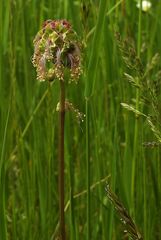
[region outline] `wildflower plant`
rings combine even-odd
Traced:
[[[64,80],[66,70],[69,70],[69,79],[73,81],[77,81],[81,73],[81,45],[76,32],[72,29],[71,25],[68,21],[64,20],[48,20],[44,22],[41,30],[37,34],[34,40],[34,53],[32,61],[34,66],[37,72],[37,79],[41,81],[45,81],[46,80],[51,81],[55,79]]]
[[[65,99],[65,88],[66,86],[65,81],[69,82],[73,81],[77,83],[77,82],[82,71],[81,68],[81,52],[82,46],[80,41],[76,33],[72,28],[71,24],[65,20],[48,20],[43,23],[42,28],[37,34],[34,40],[34,53],[32,61],[35,68],[37,72],[37,79],[40,81],[46,81],[51,82],[56,79],[58,79],[60,83],[60,101],[57,106],[57,110],[60,114],[59,123],[59,180],[58,178],[59,186],[59,212],[60,234],[60,239],[65,240],[66,238],[65,224],[64,203],[64,143],[64,135],[65,113],[69,109],[75,112],[79,119],[83,115],[76,109],[74,109],[73,105],[69,101]]]

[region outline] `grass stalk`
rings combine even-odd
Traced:
[[[0,221],[0,235],[3,240],[6,240],[7,238],[7,230],[6,213],[5,214],[6,206],[6,186],[5,182],[6,170],[6,165],[4,160],[6,140],[7,134],[8,125],[10,113],[10,102],[9,105],[6,122],[5,125],[3,139],[2,147],[0,161],[0,191],[1,195],[0,206],[0,214],[1,212]]]
[[[65,223],[64,204],[64,132],[65,114],[65,84],[63,80],[60,80],[60,108],[59,127],[59,210],[60,216],[60,232],[61,240],[65,240],[66,239],[65,228]]]
[[[18,147],[20,142],[22,141],[30,127],[32,122],[33,122],[34,117],[37,113],[40,107],[44,101],[49,91],[49,87],[44,93],[38,103],[34,109],[23,130],[21,135],[18,140],[16,145],[14,147],[12,151],[9,156],[9,159],[14,155],[17,150]]]
[[[138,119],[136,116],[135,122],[134,139],[133,153],[132,166],[131,184],[131,208],[133,215],[134,213],[134,208],[135,210],[134,203],[135,185],[135,177],[136,167],[136,163],[138,152],[138,134],[139,126]],[[138,27],[138,32],[137,49],[137,53],[138,57],[140,57],[141,47],[141,36],[142,18],[142,0],[140,0],[139,18]],[[136,109],[139,110],[140,91],[139,87],[136,91]],[[137,79],[137,83],[139,86],[139,82],[140,80],[138,77]]]
[[[92,44],[92,49],[89,62],[88,68],[86,85],[85,89],[86,109],[86,166],[87,176],[86,180],[87,188],[87,240],[91,239],[90,228],[90,136],[89,132],[90,110],[90,102],[93,89],[94,90],[96,74],[99,52],[101,41],[101,34],[103,27],[106,12],[107,2],[108,1],[104,0],[100,2],[98,16],[94,37]],[[93,71],[90,70],[93,69]]]
[[[89,131],[89,107],[88,98],[86,101],[86,163],[87,179],[87,239],[90,239],[90,148]]]

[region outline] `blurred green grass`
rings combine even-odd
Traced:
[[[89,107],[90,115],[88,120],[89,128],[90,150],[89,163],[90,171],[89,186],[98,183],[90,192],[90,207],[89,218],[87,222],[87,192],[76,197],[74,195],[87,189],[87,180],[89,173],[86,168],[86,120],[79,125],[71,113],[67,113],[66,119],[65,154],[66,167],[65,172],[65,185],[66,195],[65,202],[70,204],[66,211],[66,226],[68,239],[89,239],[87,232],[90,223],[90,239],[124,239],[122,227],[105,194],[105,182],[99,181],[108,177],[113,190],[119,195],[128,210],[133,209],[132,213],[136,223],[143,234],[146,240],[157,239],[161,238],[160,225],[161,181],[160,148],[147,149],[142,146],[142,142],[153,141],[154,137],[144,120],[140,118],[136,121],[138,125],[137,144],[134,148],[135,116],[121,108],[120,102],[133,101],[136,96],[135,92],[124,79],[123,75],[125,68],[114,36],[116,29],[120,32],[122,37],[131,37],[138,45],[138,35],[139,11],[136,7],[136,1],[128,0],[116,1],[112,0],[107,2],[105,21],[101,31],[96,27],[98,18],[102,20],[104,16],[99,15],[99,1],[94,0],[80,1],[65,0],[55,1],[17,0],[11,1],[0,1],[0,127],[0,216],[0,239],[25,240],[43,240],[56,239],[58,220],[58,164],[57,160],[58,146],[58,118],[56,110],[59,92],[58,81],[49,87],[47,83],[39,83],[36,79],[36,74],[31,62],[33,51],[33,40],[43,21],[47,19],[57,19],[66,18],[73,24],[74,28],[87,46],[84,51],[84,73],[77,85],[72,84],[68,86],[67,97],[80,111],[85,113],[86,98],[85,89],[87,85],[91,91]],[[152,1],[152,7],[148,13],[142,13],[141,46],[145,47],[143,58],[145,64],[156,52],[161,53],[161,20],[161,2]],[[132,160],[135,160],[134,185],[132,192],[133,199],[131,199],[131,188]],[[95,32],[95,27],[97,32],[95,45],[93,49],[93,39]]]

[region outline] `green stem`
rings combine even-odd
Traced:
[[[137,47],[137,51],[138,57],[140,57],[141,47],[141,36],[142,22],[142,0],[140,0],[140,3],[139,16],[138,31],[138,36]]]
[[[28,121],[25,126],[24,130],[22,132],[21,136],[19,138],[17,143],[12,151],[9,156],[9,159],[11,159],[11,158],[15,153],[16,152],[20,142],[22,141],[25,136],[34,118],[34,117],[42,104],[47,95],[49,91],[49,89],[47,89],[42,96],[40,100],[33,111],[33,112],[30,117]]]
[[[87,240],[91,240],[90,213],[90,207],[91,209],[90,202],[90,138],[89,129],[90,113],[89,109],[90,109],[89,103],[91,102],[91,97],[94,91],[95,84],[96,74],[97,65],[99,57],[101,44],[101,39],[106,12],[107,4],[108,0],[101,0],[99,6],[98,17],[96,26],[94,27],[95,29],[94,37],[93,39],[91,52],[89,62],[87,74],[87,79],[85,88],[86,108],[86,158],[87,184]]]
[[[9,102],[9,105],[6,122],[5,124],[4,131],[2,146],[2,148],[0,158],[0,191],[1,195],[0,204],[0,233],[1,239],[6,240],[7,238],[7,230],[6,213],[6,195],[5,191],[6,185],[5,181],[6,173],[6,166],[4,158],[5,154],[5,150],[6,142],[7,132],[9,120],[10,112],[11,108],[11,104]]]
[[[64,203],[64,132],[65,114],[65,85],[64,81],[61,80],[60,83],[60,114],[59,125],[60,123],[59,130],[59,152],[59,204],[60,230],[60,238],[61,240],[65,240],[66,239],[65,228],[65,222]]]
[[[132,167],[131,185],[131,202],[132,212],[134,215],[134,209],[135,209],[134,205],[134,201],[135,185],[135,179],[136,165],[136,161],[138,152],[137,147],[138,149],[138,118],[136,117],[135,123],[134,140],[133,154]],[[139,18],[138,31],[137,51],[137,53],[138,57],[140,57],[141,47],[141,36],[142,18],[142,0],[140,0]],[[137,89],[136,92],[136,109],[139,110],[139,105],[140,93],[140,89]],[[138,85],[140,80],[138,76],[137,81],[137,83]]]
[[[90,238],[90,158],[89,141],[89,100],[90,99],[86,98],[86,162],[87,178],[87,240],[91,239]]]

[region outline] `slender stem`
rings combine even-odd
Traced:
[[[86,163],[87,179],[87,240],[91,239],[90,238],[90,158],[89,141],[89,100],[90,99],[86,98]]]
[[[8,125],[10,113],[11,108],[11,104],[9,102],[9,106],[7,116],[6,123],[5,123],[3,139],[2,148],[0,158],[0,191],[1,195],[0,206],[1,217],[0,218],[0,235],[2,239],[6,240],[7,238],[7,231],[6,216],[5,212],[6,210],[6,206],[5,200],[6,196],[5,191],[5,182],[6,168],[4,159],[5,151],[6,141]]]
[[[133,217],[135,217],[134,213],[135,213],[134,199],[135,189],[135,182],[136,164],[137,156],[138,152],[137,147],[138,149],[138,139],[139,129],[138,118],[136,118],[135,123],[134,140],[133,152],[132,169],[131,186],[131,199],[132,211]],[[138,57],[140,57],[141,47],[141,40],[142,16],[142,0],[140,0],[139,18],[138,31],[137,49],[137,53]],[[137,89],[136,92],[136,109],[139,110],[139,105],[140,93],[140,89]],[[138,85],[140,80],[138,76],[137,80],[137,84],[138,82]]]
[[[137,53],[138,57],[140,57],[141,47],[141,38],[142,24],[142,0],[140,0],[140,3],[139,16],[138,30],[138,34],[137,47]]]
[[[92,46],[89,62],[87,74],[87,79],[85,88],[86,108],[86,165],[87,177],[86,181],[87,189],[87,234],[86,236],[87,240],[91,240],[91,226],[90,211],[91,207],[90,202],[90,135],[89,131],[90,131],[89,127],[90,115],[90,107],[89,105],[92,94],[95,90],[96,73],[97,67],[100,51],[102,35],[99,33],[102,33],[104,24],[107,6],[108,1],[106,0],[101,0],[99,6],[98,18],[97,21],[96,26],[94,29],[95,31]],[[86,36],[89,37],[89,36],[90,35]]]
[[[60,120],[59,125],[60,123],[59,130],[59,152],[59,205],[60,223],[60,234],[61,240],[65,240],[66,239],[65,230],[65,223],[64,204],[64,132],[65,114],[65,85],[64,81],[60,81]]]

